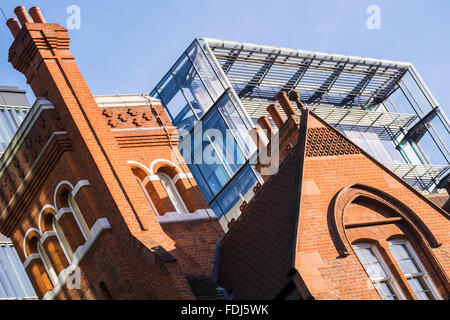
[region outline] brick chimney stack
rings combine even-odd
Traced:
[[[139,212],[132,203],[134,199],[138,203],[137,191],[139,187],[129,168],[123,165],[123,161],[120,157],[121,151],[119,146],[108,142],[116,139],[104,119],[102,112],[70,52],[70,38],[67,29],[58,24],[46,23],[38,6],[30,9],[31,19],[23,6],[19,6],[14,11],[19,21],[12,19],[8,20],[7,24],[15,39],[9,50],[9,61],[15,69],[24,74],[30,86],[36,97],[44,97],[54,105],[54,113],[59,115],[74,145],[79,145],[84,151],[92,156],[111,193],[117,195],[116,202],[131,230],[146,230],[150,224],[160,227],[155,218]],[[124,181],[133,181],[125,185]],[[137,218],[141,214],[142,219]]]

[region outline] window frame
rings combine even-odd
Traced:
[[[378,290],[375,285],[375,283],[380,283],[387,282],[393,292],[399,300],[407,300],[397,281],[390,270],[382,256],[378,248],[375,244],[368,242],[360,242],[352,245],[353,250],[356,256],[364,269],[375,289],[380,296],[383,301],[383,297]],[[374,279],[370,276],[365,266],[357,254],[355,249],[368,249],[372,251],[377,260],[384,272],[389,278],[384,278]]]
[[[59,279],[57,274],[52,264],[50,259],[47,254],[40,239],[39,239],[37,243],[37,247],[38,253],[41,258],[41,260],[46,270],[50,280],[54,288],[59,283]]]
[[[396,264],[399,266],[399,270],[404,276],[408,280],[413,279],[417,279],[422,278],[432,295],[435,300],[443,300],[442,296],[432,280],[422,262],[415,251],[413,247],[409,241],[404,239],[396,239],[388,241],[389,249],[391,252]],[[404,273],[400,266],[391,249],[391,245],[405,245],[410,259],[412,258],[413,262],[420,272],[415,274],[408,274]],[[419,299],[412,286],[411,287],[417,299]]]
[[[175,209],[177,213],[183,214],[185,213],[189,213],[189,212],[183,199],[177,188],[173,182],[172,178],[168,175],[165,173],[161,172],[157,172],[156,175],[161,182]],[[168,188],[169,187],[174,194],[176,198],[175,200],[178,202],[178,206],[181,205],[181,206],[184,211],[185,212],[181,212],[177,209],[177,205],[171,197],[164,183],[163,180],[167,180],[169,184]],[[161,178],[162,176],[164,178],[162,179]]]
[[[56,237],[62,248],[67,260],[69,264],[69,265],[73,263],[72,262],[74,258],[74,253],[70,246],[68,241],[58,221],[55,216],[53,216],[52,221],[52,226],[54,231],[56,235]]]

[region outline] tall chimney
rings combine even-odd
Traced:
[[[267,116],[262,116],[257,121],[261,128],[262,128],[270,141],[271,137],[271,136],[275,134],[274,128],[272,126]]]
[[[284,122],[284,120],[280,112],[275,104],[271,104],[267,109],[267,110],[278,128],[279,129],[283,126]]]
[[[16,38],[18,35],[21,29],[21,28],[17,19],[15,18],[9,18],[11,19],[7,20],[7,25],[14,38]]]
[[[34,23],[28,15],[24,6],[19,6],[15,8],[14,12],[18,18],[22,26],[26,23]]]
[[[275,98],[280,104],[284,111],[287,116],[288,117],[289,117],[296,114],[296,112],[289,100],[286,92],[282,91],[275,96]]]
[[[29,12],[32,18],[35,23],[46,23],[44,18],[41,12],[39,7],[35,6],[31,8],[30,8]]]

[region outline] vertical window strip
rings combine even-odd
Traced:
[[[389,241],[389,247],[395,259],[411,287],[419,300],[433,300],[442,299],[414,250],[409,242],[404,240]]]
[[[49,277],[54,287],[58,282],[58,277],[44,248],[39,239],[38,242],[38,252]]]
[[[53,217],[53,228],[56,234],[56,236],[63,250],[69,264],[73,261],[74,254],[62,229],[56,218],[57,217]]]
[[[35,291],[31,283],[20,259],[12,244],[11,243],[8,249],[8,251],[12,254],[9,254],[9,255],[11,259],[11,263],[18,274],[18,278],[24,283],[25,293],[25,298],[36,298],[37,296]]]
[[[377,249],[374,245],[366,243],[363,243],[352,246],[355,252],[360,261],[377,291],[383,300],[399,300],[403,298],[393,277],[383,260]]]
[[[70,192],[68,196],[69,198],[69,205],[71,210],[74,215],[74,217],[77,221],[79,225],[80,229],[80,230],[85,237],[86,241],[89,238],[90,234],[90,230],[78,206],[71,192]]]
[[[160,179],[160,180],[177,212],[180,213],[184,213],[188,212],[188,211],[184,203],[181,198],[181,197],[169,176],[163,173],[157,173],[157,175]]]

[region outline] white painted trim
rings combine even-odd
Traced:
[[[24,269],[26,269],[29,264],[32,260],[39,259],[40,259],[40,255],[37,253],[33,253],[35,254],[30,254],[26,259],[23,264]]]
[[[212,209],[199,209],[192,213],[188,213],[168,212],[161,216],[157,216],[158,222],[161,224],[165,224],[181,222],[201,221],[204,220],[217,219],[216,215]]]
[[[45,205],[40,211],[38,219],[38,224],[40,232],[42,233],[41,223],[43,214],[45,210],[49,209],[55,212],[56,215],[57,211],[56,208],[52,205]]]
[[[62,208],[57,212],[56,219],[59,221],[63,214],[64,215],[66,213],[72,213],[71,209],[68,207],[64,207],[66,208]]]
[[[157,159],[153,161],[150,166],[150,171],[152,175],[153,175],[157,174],[154,171],[154,166],[159,162],[164,162],[169,164],[175,168],[177,172],[182,172],[182,171],[176,164],[169,160],[165,159]]]
[[[43,97],[39,97],[36,101],[33,106],[27,114],[21,125],[15,134],[4,153],[0,160],[0,177],[2,176],[5,170],[14,157],[17,152],[20,148],[25,138],[28,134],[39,117],[43,110],[49,110],[54,109],[53,105],[50,101]]]
[[[64,185],[68,185],[70,188],[71,191],[72,189],[73,191],[74,187],[69,181],[63,180],[59,182],[55,189],[53,197],[54,203],[54,207],[57,208],[58,208],[57,203],[57,194],[60,188]]]
[[[101,218],[96,221],[94,225],[91,229],[90,236],[87,241],[83,245],[79,246],[74,254],[74,257],[71,264],[58,275],[58,282],[53,289],[47,292],[42,299],[45,300],[53,300],[59,293],[66,283],[69,277],[76,269],[76,268],[100,235],[104,231],[112,228],[107,218]]]
[[[189,211],[185,203],[183,198],[179,192],[179,191],[173,181],[170,177],[170,176],[162,172],[157,173],[157,175],[160,175],[165,176],[172,185],[173,190],[175,191],[176,195],[182,206],[184,210],[184,213],[188,213]],[[164,185],[161,180],[161,184],[162,183],[164,187]],[[166,189],[166,193],[169,195],[167,191]],[[175,203],[172,204],[175,206]],[[170,199],[170,196],[169,197]]]
[[[55,237],[57,236],[55,231],[51,230],[53,231],[47,231],[41,236],[40,241],[43,244],[47,239],[47,238],[55,236]]]
[[[23,248],[24,256],[26,257],[28,256],[26,252],[26,242],[28,234],[34,231],[38,233],[41,238],[42,236],[42,235],[41,231],[35,228],[29,228],[26,232],[23,239]]]
[[[120,132],[137,131],[150,131],[165,130],[163,129],[170,130],[177,129],[177,127],[171,126],[167,127],[161,127],[143,128],[129,128],[115,129],[111,129],[112,132]]]
[[[188,172],[189,173],[180,173],[174,176],[172,180],[175,185],[178,181],[178,180],[183,179],[192,179],[194,178],[192,174]]]
[[[76,195],[82,187],[89,186],[90,184],[88,180],[80,180],[75,186],[72,191],[72,196],[75,198]]]
[[[160,106],[161,104],[160,100],[152,97],[150,95],[142,94],[123,94],[119,95],[105,95],[95,96],[94,98],[99,108],[125,107],[129,107],[138,106],[142,107],[153,106]]]
[[[130,161],[127,161],[128,164],[132,164],[136,165],[140,167],[146,171],[147,176],[152,174],[149,168],[141,163],[134,161],[128,160]]]

